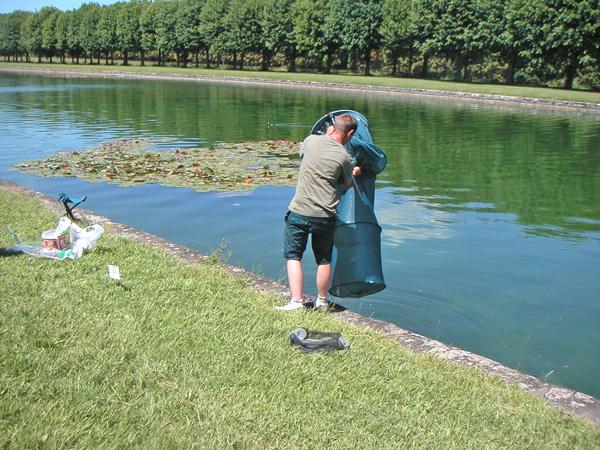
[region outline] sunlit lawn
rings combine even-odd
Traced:
[[[0,448],[141,449],[195,448],[314,449],[600,449],[600,429],[582,420],[557,412],[537,398],[482,372],[407,351],[395,342],[314,311],[275,312],[276,296],[250,289],[247,281],[233,279],[217,265],[189,265],[161,251],[114,236],[109,228],[93,251],[76,260],[56,261],[0,252]],[[40,202],[0,190],[1,226],[10,225],[23,241],[38,241],[40,232],[53,227],[58,217],[42,207]],[[353,350],[329,354],[305,354],[288,345],[288,333],[298,327],[343,333]],[[0,232],[0,250],[14,245],[8,231]],[[121,284],[108,277],[108,264],[120,267]]]

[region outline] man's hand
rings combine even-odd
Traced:
[[[346,191],[351,188],[354,184],[354,177],[355,177],[361,174],[361,167],[359,166],[355,166],[353,169],[352,173],[352,177],[353,181],[349,184],[350,185],[344,186],[344,190]]]

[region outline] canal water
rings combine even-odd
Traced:
[[[375,209],[381,226],[383,267],[387,289],[362,299],[336,299],[344,307],[490,358],[546,381],[600,397],[600,115],[396,95],[190,81],[60,77],[0,73],[0,177],[56,198],[61,191],[73,197],[88,196],[85,208],[207,254],[224,245],[235,253],[229,262],[285,283],[282,249],[283,217],[294,189],[267,187],[244,193],[203,192],[152,185],[124,188],[70,178],[42,178],[11,171],[11,164],[62,151],[81,150],[112,140],[141,137],[170,137],[157,148],[207,147],[216,143],[279,139],[302,140],[319,117],[332,110],[351,109],[361,112],[370,121],[372,138],[388,155],[388,168],[378,176]],[[305,258],[307,293],[314,294],[312,256]]]

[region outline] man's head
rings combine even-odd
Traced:
[[[327,134],[331,136],[343,145],[346,145],[352,138],[358,126],[356,119],[349,113],[345,113],[336,117],[335,124],[327,130]]]

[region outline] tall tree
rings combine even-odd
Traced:
[[[424,55],[436,55],[444,57],[454,62],[456,80],[469,80],[469,65],[480,60],[484,53],[485,42],[480,25],[484,16],[484,0],[417,0],[416,4],[419,9],[419,23],[421,39],[421,49]]]
[[[211,52],[220,52],[225,46],[224,37],[226,33],[226,28],[225,19],[230,6],[230,0],[206,0],[200,15],[200,33],[204,42],[207,44],[205,48],[206,54],[206,64],[209,69],[211,65]]]
[[[82,44],[81,34],[81,30],[84,13],[84,8],[80,8],[69,12],[68,16],[69,16],[66,40],[67,44],[68,52],[74,62],[79,63],[79,58],[83,55],[85,51]]]
[[[413,59],[415,52],[415,38],[414,31],[411,20],[411,0],[385,0],[383,4],[381,32],[382,38],[382,46],[385,50],[387,58],[392,61],[392,75],[396,75],[398,59],[403,56],[408,56],[407,72],[410,76],[412,73]]]
[[[54,15],[59,9],[52,7],[44,7],[38,12],[32,14],[24,21],[21,35],[23,44],[29,53],[38,56],[38,62],[41,62],[42,58],[50,51],[52,43],[52,39],[44,35],[44,22],[48,19],[46,29],[47,33],[54,32],[52,24],[55,23]]]
[[[580,81],[583,85],[596,90],[600,90],[600,0],[585,0],[579,3],[586,11],[586,18],[581,28],[581,30],[584,35],[584,53],[581,58]]]
[[[103,7],[98,21],[96,34],[97,48],[99,52],[104,53],[106,64],[109,64],[109,58],[113,64],[114,62],[114,52],[120,50],[117,34],[117,26],[118,26],[120,10],[125,7],[125,3],[115,3],[110,5]]]
[[[198,55],[200,51],[204,49],[206,45],[201,32],[201,22],[200,18],[202,10],[204,4],[204,0],[182,0],[177,12],[176,29],[177,40],[185,51],[185,54],[190,53],[196,56],[196,66],[198,66]],[[187,64],[187,57],[182,61],[185,68]]]
[[[279,52],[284,54],[288,67],[288,71],[295,72],[295,63],[297,50],[293,32],[294,25],[292,11],[293,0],[265,0],[260,21],[262,33],[262,53],[261,70],[265,71],[269,68],[272,58]]]
[[[575,77],[581,64],[585,61],[590,48],[598,45],[598,18],[597,14],[598,6],[597,1],[565,0],[546,0],[541,3],[536,20],[537,29],[540,31],[539,40],[542,44],[545,63],[557,74],[563,75],[565,89],[572,89]],[[548,74],[551,78],[553,73]]]
[[[225,19],[225,39],[221,39],[221,48],[232,55],[234,70],[238,65],[237,55],[239,55],[239,68],[243,70],[245,54],[252,52],[261,52],[262,29],[261,28],[261,12],[263,5],[261,0],[232,0]]]
[[[21,11],[15,11],[9,14],[4,14],[0,15],[0,55],[10,58],[12,56],[15,60],[26,51],[22,43],[21,34],[21,29],[25,21],[32,13]]]
[[[515,74],[527,64],[528,57],[535,48],[535,36],[532,19],[532,14],[535,10],[537,0],[489,0],[487,13],[481,24],[483,34],[489,37],[489,50],[495,54],[499,62],[507,63],[506,83],[511,84],[515,83]]]
[[[46,10],[46,14],[41,25],[42,29],[42,42],[43,54],[48,58],[50,63],[53,63],[53,58],[57,52],[57,37],[56,30],[57,20],[61,12],[56,8],[51,7],[43,9]]]
[[[325,65],[324,72],[329,73],[331,69],[335,52],[341,47],[341,42],[333,32],[326,35],[326,22],[327,14],[330,8],[328,0],[296,0],[293,7],[294,15],[294,34],[299,54],[315,61],[320,70]]]
[[[149,3],[144,3],[141,10],[139,19],[140,31],[141,65],[145,66],[145,57],[148,53],[157,49],[157,12],[160,7],[158,3],[153,2]],[[161,54],[159,54],[158,62],[161,66],[162,62]]]
[[[178,66],[183,60],[187,60],[187,54],[184,54],[185,50],[177,39],[176,27],[177,21],[177,12],[180,6],[180,2],[170,1],[164,1],[155,3],[158,6],[156,18],[156,47],[163,55],[163,59],[170,53],[175,53]]]
[[[116,34],[117,44],[123,55],[123,65],[128,65],[129,61],[129,55],[134,52],[142,52],[142,31],[140,23],[140,19],[144,5],[141,1],[135,0],[130,0],[119,8],[117,12]]]
[[[79,9],[81,13],[79,23],[78,36],[80,44],[84,51],[89,55],[91,64],[94,64],[94,59],[101,50],[101,42],[99,36],[98,25],[102,16],[102,9],[98,3],[88,3],[82,5]]]
[[[56,51],[57,55],[60,59],[63,64],[65,63],[66,55],[69,49],[68,44],[68,39],[69,24],[71,19],[72,11],[60,12],[56,22],[55,34],[56,40]]]
[[[380,29],[382,21],[382,8],[379,0],[336,0],[332,2],[332,7],[326,21],[326,34],[332,42],[337,41],[341,44],[337,49],[343,49],[356,58],[362,58],[365,64],[364,75],[370,75],[371,63],[371,52],[381,47],[381,38]]]
[[[439,17],[442,13],[442,0],[413,0],[413,6],[411,9],[411,21],[413,25],[416,46],[423,58],[421,77],[428,78],[429,62],[430,57],[434,56],[439,50],[433,37],[435,35]]]

